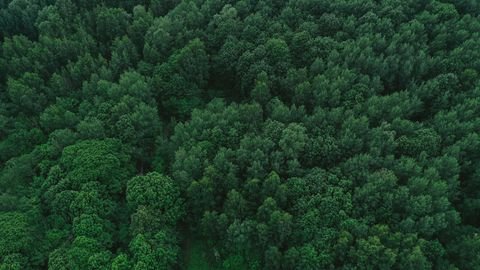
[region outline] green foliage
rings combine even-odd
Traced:
[[[131,165],[128,164],[129,158],[123,151],[122,146],[119,141],[113,140],[109,140],[99,141],[93,140],[91,141],[83,141],[71,146],[66,147],[63,152],[60,162],[61,165],[67,173],[65,177],[66,181],[71,181],[71,184],[78,187],[83,184],[92,181],[96,181],[105,184],[109,183],[109,192],[114,193],[118,192],[125,183],[124,179],[131,171]]]
[[[128,182],[126,199],[129,207],[132,209],[138,209],[143,206],[153,210],[159,216],[163,223],[170,226],[175,225],[178,220],[184,215],[183,210],[183,203],[178,189],[172,179],[155,172],[142,176],[138,176],[133,178]]]
[[[0,226],[2,229],[0,233],[0,247],[1,245],[0,254],[3,257],[12,254],[18,253],[25,252],[33,242],[33,237],[30,226],[27,218],[24,214],[16,212],[8,212],[0,214]]]
[[[171,232],[161,230],[150,239],[147,239],[143,234],[139,234],[131,241],[129,248],[134,255],[135,263],[133,269],[137,269],[141,270],[148,269],[156,270],[171,269],[177,262],[179,254],[179,250],[175,238],[171,236]]]
[[[198,39],[194,39],[176,53],[169,57],[167,62],[157,66],[153,79],[153,83],[158,92],[157,98],[167,116],[173,112],[175,114],[185,118],[190,113],[192,109],[200,105],[201,101],[202,91],[208,77],[208,59],[203,42]]]
[[[383,1],[365,0],[232,1],[216,0],[101,0],[0,0],[0,269],[149,269],[480,269],[480,153],[480,5],[478,1],[460,0]]]

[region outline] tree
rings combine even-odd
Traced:
[[[147,239],[143,234],[138,234],[132,241],[129,247],[135,258],[134,269],[148,269],[157,270],[169,269],[175,265],[178,259],[179,251],[175,238],[170,231],[162,230],[155,234],[151,239]]]
[[[158,89],[157,98],[163,106],[162,111],[168,116],[174,115],[178,115],[183,118],[201,103],[202,90],[204,87],[208,78],[208,59],[203,42],[198,39],[194,39],[183,48],[169,58],[167,63],[158,66],[155,72],[153,82],[154,87]]]
[[[270,92],[268,86],[268,82],[267,73],[263,72],[259,74],[255,83],[255,86],[251,93],[251,95],[252,99],[260,104],[265,105],[269,100],[271,96],[270,97]]]
[[[144,43],[144,39],[147,31],[152,24],[154,19],[151,13],[146,11],[145,7],[141,5],[133,7],[133,19],[127,30],[129,36],[133,43],[135,44],[138,51],[141,52],[143,51]]]
[[[133,178],[128,181],[127,192],[127,198],[128,206],[134,211],[141,206],[144,206],[156,211],[160,216],[163,225],[174,226],[183,215],[183,202],[179,195],[180,195],[179,191],[172,179],[155,172],[142,176],[138,176]]]
[[[34,239],[32,235],[31,228],[27,218],[24,213],[8,212],[0,214],[0,242],[0,255],[5,258],[6,256],[15,254],[16,253],[23,253],[28,250]]]
[[[124,71],[130,68],[134,68],[139,60],[139,56],[135,44],[126,36],[116,38],[113,42],[112,48],[112,52],[110,64],[114,73],[118,76]]]
[[[114,194],[122,190],[126,183],[125,179],[129,176],[132,170],[131,164],[129,164],[129,157],[125,153],[122,144],[117,140],[108,139],[104,140],[93,140],[81,141],[74,145],[65,148],[62,155],[60,162],[65,171],[67,171],[66,178],[70,180],[73,187],[79,188],[83,184],[93,181],[97,181],[109,187],[109,193]]]
[[[27,73],[22,76],[21,80],[17,80],[9,79],[7,82],[7,91],[12,104],[16,105],[15,111],[18,113],[24,113],[28,115],[40,113],[44,107],[46,103],[46,96],[41,92],[44,92],[43,80],[35,73]]]
[[[127,255],[122,253],[118,255],[113,259],[111,268],[113,269],[111,270],[126,270],[131,269],[131,265],[130,263]]]
[[[305,128],[301,125],[294,123],[290,123],[287,127],[282,133],[282,137],[279,142],[281,148],[288,157],[294,158],[298,157],[298,156],[303,149],[306,143],[307,137],[305,133]]]
[[[117,8],[97,7],[95,11],[95,28],[96,38],[108,44],[109,42],[113,41],[116,37],[120,37],[126,34],[127,28],[130,22],[130,15],[121,8]]]

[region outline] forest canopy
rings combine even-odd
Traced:
[[[399,269],[480,270],[480,1],[468,0],[145,0],[0,0],[0,270],[94,270],[239,269],[296,270],[336,269],[349,270]]]

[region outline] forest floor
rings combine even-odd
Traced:
[[[207,254],[209,249],[203,240],[192,237],[188,237],[184,243],[183,248],[184,255],[185,269],[190,270],[212,270],[221,269],[216,266],[212,265],[209,261]]]

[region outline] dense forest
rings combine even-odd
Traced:
[[[351,270],[400,269],[480,270],[480,0],[26,0],[0,0],[0,270],[48,269],[53,270],[273,269],[296,270],[336,269]]]

